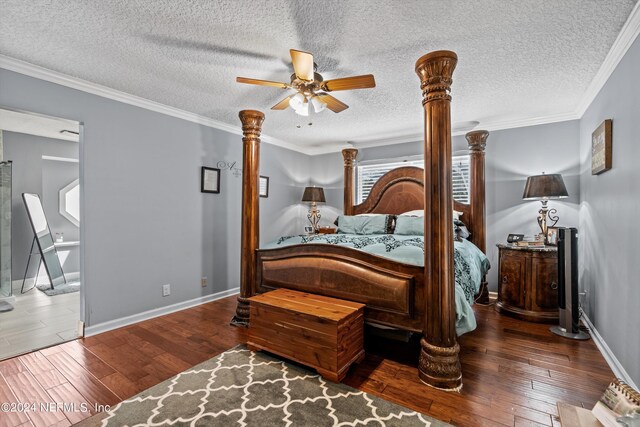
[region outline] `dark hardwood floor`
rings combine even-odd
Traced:
[[[344,383],[456,425],[558,426],[556,401],[592,408],[613,375],[593,342],[570,341],[550,334],[547,325],[534,324],[499,315],[490,307],[475,306],[479,329],[460,338],[464,387],[459,394],[432,389],[421,383],[417,376],[418,341],[403,343],[368,336],[366,343],[367,356],[364,362],[352,368]],[[0,413],[0,426],[33,425],[37,426],[70,425],[96,412],[95,404],[112,405],[245,341],[247,330],[228,326],[235,308],[235,296],[88,338],[71,342],[0,362],[0,402],[62,402],[88,405],[89,412],[75,412],[66,408],[50,412]]]

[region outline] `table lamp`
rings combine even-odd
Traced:
[[[552,228],[558,222],[557,209],[548,209],[547,204],[549,199],[560,199],[569,197],[561,174],[555,174],[547,175],[543,173],[542,175],[528,176],[523,195],[523,200],[541,200],[542,206],[538,213],[537,220],[543,235],[546,244],[547,242],[547,219],[553,221]]]
[[[303,194],[302,202],[311,202],[311,207],[307,215],[315,233],[318,233],[319,229],[318,224],[320,220],[321,216],[319,211],[317,207],[317,203],[322,203],[326,202],[324,193],[323,188],[319,187],[306,187]]]

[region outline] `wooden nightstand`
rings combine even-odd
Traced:
[[[556,323],[559,317],[558,302],[557,248],[552,246],[537,248],[519,247],[503,244],[498,244],[499,254],[498,298],[494,307],[498,312],[529,321],[547,323]]]

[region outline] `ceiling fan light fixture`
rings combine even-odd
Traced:
[[[319,113],[325,110],[327,105],[326,103],[321,100],[318,96],[315,95],[311,97],[311,103],[313,106],[315,113]]]
[[[304,94],[298,93],[292,97],[289,102],[289,106],[295,110],[296,110],[304,105],[305,99]]]
[[[304,116],[309,116],[309,103],[306,98],[304,98],[304,102],[299,106],[298,107],[294,107],[294,111],[299,115]]]

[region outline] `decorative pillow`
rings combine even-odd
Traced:
[[[422,209],[420,210],[415,210],[406,212],[399,215],[400,216],[408,216],[423,217],[424,215],[424,210]]]
[[[424,215],[424,210],[412,210],[414,211],[409,211],[401,214],[398,216],[412,216],[423,217]],[[453,210],[453,217],[454,221],[459,221],[461,216],[463,215],[463,212],[458,212],[460,211]]]
[[[454,220],[454,240],[460,241],[463,239],[468,239],[469,236],[470,238],[470,233],[467,228],[465,224],[462,221],[458,220]]]
[[[367,217],[382,216],[386,217],[386,226],[384,235],[385,234],[393,234],[394,232],[395,225],[396,215],[376,214],[359,214],[355,216]],[[377,234],[379,233],[374,233]]]
[[[403,235],[424,235],[424,217],[413,216],[399,215],[396,220],[396,224],[394,234]]]
[[[362,235],[367,234],[386,234],[388,227],[388,215],[376,215],[368,216],[370,215],[348,216],[342,215],[337,218],[338,224],[338,233],[351,234],[358,234]]]

